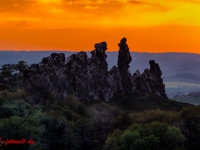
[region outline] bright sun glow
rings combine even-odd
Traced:
[[[109,48],[109,50],[118,50],[117,42],[123,37],[127,37],[130,42],[131,50],[153,52],[173,51],[186,52],[194,52],[199,53],[200,49],[199,43],[197,39],[200,39],[200,0],[127,0],[44,0],[8,0],[10,1],[2,0],[0,3],[0,49],[29,49],[27,50],[36,49],[77,50],[89,49],[93,48],[93,44],[102,40],[107,40]],[[77,40],[81,43],[77,45]]]
[[[46,4],[52,3],[56,3],[60,4],[62,0],[39,0],[39,2]]]

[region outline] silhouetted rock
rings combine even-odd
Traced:
[[[90,100],[102,100],[109,101],[109,99],[111,99],[113,95],[111,89],[110,91],[110,87],[109,82],[107,76],[108,78],[108,65],[106,60],[107,56],[105,53],[105,52],[107,49],[107,44],[106,42],[103,42],[95,44],[95,51],[94,49],[91,53],[92,55],[88,60],[88,65],[87,69],[88,83],[87,82],[88,92],[87,99]]]
[[[65,74],[63,79],[63,83],[66,87],[66,89],[65,93],[67,94],[72,93],[76,95],[80,100],[85,101],[87,100],[88,87],[86,86],[88,83],[87,69],[88,67],[88,58],[86,52],[79,52],[79,53],[71,55],[71,56],[67,58],[66,64],[67,68],[65,68],[65,70],[66,74]]]
[[[107,50],[107,46],[106,42],[103,42],[95,44],[95,50],[91,51],[92,56],[89,59],[85,51],[80,52],[72,55],[66,59],[63,53],[58,54],[53,52],[50,56],[42,59],[41,63],[35,64],[30,65],[27,69],[20,73],[14,74],[9,78],[5,78],[4,82],[12,85],[13,86],[20,87],[24,88],[35,95],[34,98],[36,102],[39,102],[42,95],[46,94],[52,91],[56,93],[59,100],[64,100],[67,94],[73,94],[78,97],[80,101],[86,103],[93,100],[99,100],[108,101],[117,93],[121,93],[129,95],[134,95],[135,93],[147,91],[151,92],[166,98],[165,89],[162,78],[161,77],[162,73],[158,64],[153,60],[150,61],[150,70],[146,69],[142,74],[137,70],[132,76],[128,69],[131,61],[132,60],[130,54],[128,46],[126,43],[126,38],[123,38],[119,44],[120,49],[118,59],[118,67],[114,66],[109,72],[108,69],[108,65],[106,60],[107,56],[104,52]]]
[[[127,72],[129,67],[130,67],[129,65],[132,60],[129,50],[129,48],[127,44],[126,43],[127,39],[126,38],[122,38],[119,44],[118,45],[120,49],[119,48],[118,63],[118,67],[121,72],[125,73]]]
[[[165,92],[165,86],[161,77],[162,73],[159,66],[154,60],[150,60],[149,62],[150,66],[150,70],[146,69],[144,71],[141,75],[138,69],[133,75],[133,85],[138,92],[148,91],[155,94],[165,98],[167,98],[167,96]]]
[[[118,63],[118,68],[120,72],[122,80],[121,78],[121,81],[123,89],[122,93],[124,93],[130,95],[133,93],[132,79],[132,76],[129,70],[128,69],[130,66],[129,65],[132,60],[129,50],[129,48],[126,42],[127,40],[126,38],[122,38],[119,44],[118,43],[119,48]],[[119,90],[118,92],[120,92]]]
[[[65,54],[63,53],[56,54],[58,53],[52,53],[51,56],[47,57],[45,57],[42,59],[42,63],[47,64],[57,64],[64,63],[66,59],[65,56]]]

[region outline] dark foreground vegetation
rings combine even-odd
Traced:
[[[106,103],[99,101],[91,102],[87,105],[81,104],[74,95],[68,95],[65,101],[58,101],[56,95],[53,91],[48,93],[42,98],[38,104],[35,103],[32,96],[22,89],[0,90],[0,136],[1,140],[11,139],[20,140],[24,138],[28,140],[33,139],[35,144],[30,144],[26,143],[22,145],[4,145],[0,146],[0,150],[173,150],[200,150],[200,106],[195,106],[168,100],[152,94],[146,93],[142,93],[131,97],[120,95],[116,95],[110,102]]]
[[[28,92],[21,88],[14,88],[14,86],[5,83],[0,85],[0,150],[200,150],[200,106],[195,106],[170,100],[148,92],[138,92],[131,96],[120,94],[116,94],[109,102],[101,101],[88,101],[85,106],[72,94],[67,93],[67,97],[63,100],[59,100],[57,94],[53,91],[48,90],[44,91],[37,88],[42,95],[37,100],[33,97],[37,94],[32,91]],[[6,80],[15,73],[21,73],[28,67],[25,61],[21,61],[15,65],[5,64],[0,70],[0,82]],[[5,141],[12,140],[25,140],[24,144],[13,144],[12,142],[7,145]],[[31,145],[28,140],[32,141]]]

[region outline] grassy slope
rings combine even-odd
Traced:
[[[182,107],[190,104],[179,102],[162,98],[156,95],[149,93],[145,92],[147,93],[142,93],[136,96],[131,96],[133,97],[126,96],[119,94],[115,95],[111,101],[107,103],[102,103],[104,102],[99,103],[99,102],[91,104],[91,107],[95,107],[96,109],[101,111],[111,109],[119,109],[123,111],[124,112],[138,112],[148,110],[154,110],[158,109],[167,110],[181,110]]]

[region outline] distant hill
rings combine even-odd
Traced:
[[[191,54],[175,53],[164,53],[162,54],[152,54],[152,58],[156,60],[155,61],[159,63],[160,66],[163,73],[163,77],[167,77],[175,75],[184,73],[188,73],[193,74],[200,75],[200,55],[195,54]]]
[[[149,60],[153,59],[154,60],[158,63],[161,69],[163,74],[162,77],[164,78],[164,82],[166,77],[170,77],[174,76],[178,74],[188,73],[189,74],[200,75],[200,56],[199,54],[183,53],[141,53],[131,52],[132,60],[132,61],[130,64],[130,70],[133,74],[138,68],[140,71],[141,72],[143,72],[147,65]],[[108,59],[109,66],[117,65],[116,64],[118,53],[116,52],[112,52],[114,53],[107,53],[108,57],[107,59]]]
[[[171,77],[165,78],[165,82],[169,81],[172,82],[185,82],[192,83],[196,83],[200,84],[200,76],[194,74],[188,73],[180,73],[182,74],[178,74],[176,75]]]
[[[180,102],[189,103],[195,105],[200,105],[200,92],[193,92],[195,93],[191,93],[183,95],[176,95],[174,98],[175,100]]]
[[[37,63],[41,61],[43,57],[49,56],[50,54],[56,52],[54,51],[0,51],[0,65],[8,64],[12,64],[19,63],[17,62],[22,60],[26,61],[30,66],[30,64]],[[66,58],[67,57],[75,53],[76,52],[64,52],[61,51],[57,53],[65,53]]]
[[[167,94],[169,98],[173,98],[176,95],[184,95],[188,93],[200,92],[200,76],[194,74],[188,73],[182,73],[171,77],[164,78],[164,81],[166,89],[166,94]]]
[[[138,68],[142,74],[144,70],[148,66],[149,60],[154,60],[159,64],[163,74],[162,76],[164,79],[166,78],[175,76],[179,74],[184,74],[184,73],[188,74],[199,75],[200,77],[200,55],[198,54],[184,53],[143,53],[131,52],[132,60],[130,64],[130,68],[131,73],[134,73]],[[0,51],[0,65],[2,65],[6,63],[16,63],[21,60],[28,62],[28,64],[37,63],[42,60],[42,58],[47,56],[56,51],[4,51]],[[118,56],[118,52],[106,52],[107,56],[108,67],[110,70],[112,66],[117,65]],[[61,51],[60,53],[65,53],[66,58],[71,55],[77,53],[75,52],[65,52]],[[91,55],[88,51],[87,53],[89,57]],[[59,53],[59,51],[56,52]]]

